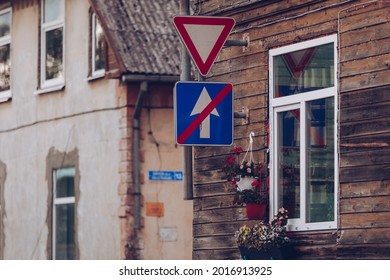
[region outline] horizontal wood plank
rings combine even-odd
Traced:
[[[379,104],[375,104],[375,106],[370,105],[355,107],[346,108],[341,110],[340,115],[340,121],[344,123],[349,122],[355,122],[363,120],[375,119],[379,118],[390,117],[390,101],[386,102],[384,102]]]
[[[390,69],[386,69],[388,70],[367,73],[359,75],[351,76],[340,79],[340,88],[341,92],[345,92],[364,89],[386,86],[389,85]]]
[[[378,3],[374,6],[368,7],[361,6],[360,13],[351,14],[348,10],[341,14],[340,27],[340,32],[343,33],[349,31],[370,27],[389,22],[390,20],[390,7],[385,7]],[[367,16],[367,10],[371,10],[370,12],[370,16]]]
[[[241,259],[241,256],[238,248],[236,247],[237,248],[232,247],[232,248],[225,249],[207,250],[194,250],[192,256],[193,260],[237,260]]]
[[[245,209],[245,207],[237,207],[235,208],[220,209],[216,209],[194,212],[193,215],[193,224],[206,223],[213,223],[226,222],[234,220],[239,221],[246,221],[247,219]]]
[[[389,25],[388,21],[383,23],[379,24],[343,33],[340,34],[340,48],[342,48],[354,45],[358,45],[364,43],[370,42],[371,41],[375,41],[387,38],[390,36]]]
[[[234,193],[232,192],[231,194],[216,196],[212,196],[197,198],[199,199],[194,200],[193,205],[194,211],[198,211],[222,208],[227,208],[235,206],[233,205]],[[232,190],[236,188],[232,186],[230,189]]]
[[[380,164],[385,164],[389,163],[390,165],[390,147],[381,147],[383,148],[371,151],[366,151],[350,153],[344,155],[340,157],[340,167],[351,167],[371,165]]]
[[[368,196],[373,196],[390,195],[390,180],[385,180],[383,181],[360,182],[354,183],[347,183],[341,184],[340,190],[340,194],[341,198],[348,198]]]
[[[246,220],[244,221],[230,221],[222,223],[215,223],[199,224],[195,224],[193,227],[193,231],[194,237],[202,236],[225,235],[234,235],[237,230],[239,230],[240,227],[244,225],[252,226],[259,222],[258,220]]]
[[[384,103],[390,101],[390,85],[384,85],[386,86],[369,89],[355,91],[347,93],[342,93],[340,96],[340,106],[342,109],[346,107],[365,106],[373,108],[371,105],[376,105],[379,103]],[[345,119],[341,120],[345,122]]]
[[[337,259],[352,259],[354,260],[359,259],[390,259],[390,244],[365,244],[359,245],[361,244],[355,245],[352,244],[348,245],[337,245]]]
[[[348,76],[359,75],[364,73],[368,73],[373,72],[382,71],[386,70],[390,68],[390,53],[380,55],[368,57],[363,59],[349,61],[341,63],[340,68],[340,77],[343,78]]]
[[[385,148],[390,147],[389,138],[390,140],[390,132],[385,133],[377,134],[360,135],[355,137],[349,137],[351,138],[345,137],[340,139],[340,147],[341,157],[344,157],[346,153],[353,152],[370,151],[375,150],[379,150]]]
[[[390,37],[382,39],[379,40],[366,42],[358,45],[354,45],[340,49],[340,56],[339,58],[341,63],[351,61],[364,59],[370,57],[377,56],[390,53]]]
[[[194,238],[193,246],[199,250],[202,249],[227,249],[237,247],[235,240],[234,233],[233,235],[221,236],[203,237],[199,237],[195,239]]]
[[[358,204],[355,208],[357,213],[362,210],[379,209],[382,211],[383,208],[389,212],[384,212],[380,213],[376,212],[372,213],[360,213],[358,214],[354,213],[346,214],[342,214],[340,218],[340,228],[344,229],[349,228],[355,229],[370,228],[380,228],[385,227],[389,228],[390,227],[390,197],[384,197],[388,201],[383,201],[383,199],[377,199],[376,204],[366,207],[362,204]]]
[[[382,133],[386,133],[390,132],[390,120],[389,116],[384,118],[376,119],[372,120],[364,121],[353,123],[345,123],[347,124],[341,123],[340,126],[340,133],[341,138],[346,137],[357,137]]]
[[[350,229],[340,230],[340,236],[337,243],[343,245],[348,244],[376,244],[380,246],[383,244],[390,244],[390,228],[365,228],[363,229]]]
[[[384,165],[374,165],[376,166],[371,165],[355,167],[340,168],[340,183],[347,183],[363,181],[369,181],[386,180],[390,179],[390,164],[386,164]]]

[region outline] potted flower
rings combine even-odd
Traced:
[[[284,208],[280,208],[276,216],[268,223],[261,222],[251,227],[244,225],[235,233],[235,238],[241,254],[244,259],[291,259],[293,255],[293,243],[286,228],[288,217],[288,212]]]
[[[222,169],[226,176],[225,178],[234,185],[237,186],[237,191],[242,191],[246,189],[253,189],[257,185],[257,181],[261,175],[262,164],[253,162],[252,156],[249,160],[244,159],[239,162],[239,156],[243,151],[242,147],[238,147],[234,149],[234,155],[228,155]]]
[[[259,191],[259,186],[256,186],[256,189],[252,190],[237,191],[234,199],[233,204],[237,204],[241,205],[245,203],[246,209],[247,218],[251,220],[258,219],[256,220],[263,219],[266,212],[267,207],[268,203],[268,193],[263,191]]]

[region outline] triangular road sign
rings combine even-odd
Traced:
[[[210,70],[219,53],[227,39],[235,24],[235,20],[233,18],[223,17],[213,17],[191,16],[176,16],[174,19],[174,24],[182,40],[200,73],[204,76],[206,76]]]

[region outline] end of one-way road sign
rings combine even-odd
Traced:
[[[175,86],[174,99],[175,113],[175,138],[177,143],[181,145],[206,146],[230,146],[233,141],[233,86],[229,83],[184,82],[178,82]]]

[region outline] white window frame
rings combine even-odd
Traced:
[[[38,94],[47,92],[60,90],[64,88],[65,82],[65,0],[62,0],[63,9],[63,13],[60,19],[48,22],[44,22],[45,9],[44,0],[41,0],[41,44],[40,51],[41,49],[40,62],[40,90],[35,93]],[[50,31],[58,28],[62,28],[63,35],[62,42],[62,59],[63,75],[59,77],[47,80],[46,77],[46,33]]]
[[[11,52],[11,46],[12,36],[11,38],[12,30],[12,8],[7,8],[0,11],[0,15],[7,14],[5,13],[10,13],[10,32],[8,35],[1,37],[0,38],[0,47],[10,44],[10,54]],[[11,90],[11,86],[10,85],[10,89],[2,91],[0,91],[0,103],[8,101],[12,96]],[[10,83],[11,85],[12,78],[12,62],[11,64],[11,72]],[[11,58],[11,53],[10,55],[10,60]]]
[[[105,73],[105,69],[103,68],[104,69],[95,70],[96,66],[95,62],[96,42],[97,41],[96,34],[96,24],[98,23],[100,24],[96,16],[96,13],[92,13],[91,20],[91,25],[92,25],[90,38],[91,42],[91,55],[90,59],[91,59],[90,63],[91,71],[91,78],[94,79],[104,77]]]
[[[76,202],[75,196],[56,198],[57,182],[57,178],[56,173],[59,171],[67,169],[73,169],[75,175],[75,168],[73,167],[67,167],[63,168],[53,169],[53,203],[52,214],[53,212],[52,221],[52,259],[55,260],[56,258],[56,206],[59,205],[70,204],[74,204],[75,206],[75,210],[76,212],[76,206],[75,204]],[[76,192],[76,188],[74,191]]]
[[[330,97],[334,97],[334,181],[334,217],[333,221],[310,223],[306,223],[306,155],[305,151],[306,143],[305,129],[300,129],[300,200],[300,218],[289,219],[288,224],[288,230],[293,231],[318,230],[331,229],[337,228],[337,215],[338,211],[337,207],[338,195],[338,164],[337,141],[337,111],[338,105],[337,94],[338,90],[337,75],[337,34],[323,37],[275,49],[269,50],[269,69],[270,119],[270,212],[270,216],[273,217],[282,205],[278,205],[278,169],[278,156],[277,152],[278,142],[278,113],[294,109],[300,109],[300,116],[306,116],[307,102],[314,100]],[[334,43],[334,86],[323,89],[281,97],[274,97],[274,69],[273,58],[276,56],[322,45],[328,44]],[[301,117],[300,120],[300,127],[306,127],[306,118]]]

